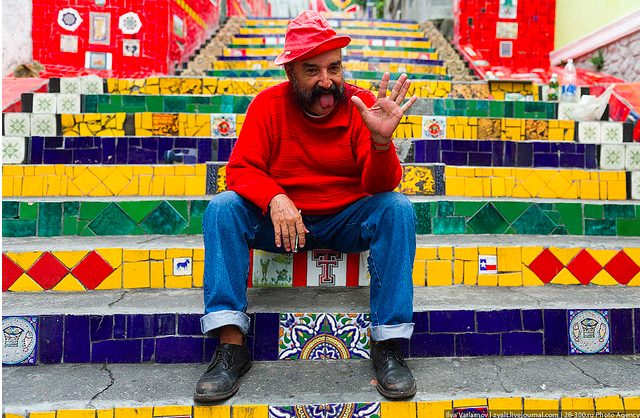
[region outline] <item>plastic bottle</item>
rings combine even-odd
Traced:
[[[557,78],[557,74],[553,73],[551,79],[549,83],[548,96],[548,100],[551,101],[557,101],[558,97],[559,83]]]
[[[564,102],[578,102],[577,80],[577,76],[575,67],[572,59],[569,59],[563,71],[562,84],[562,95],[561,100]]]

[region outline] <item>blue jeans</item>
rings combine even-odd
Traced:
[[[416,246],[416,217],[412,204],[404,195],[394,192],[388,192],[365,197],[338,213],[330,215],[303,215],[303,221],[308,231],[305,247],[299,250],[330,249],[344,253],[357,253],[370,250],[368,261],[371,278],[370,287],[371,337],[377,342],[393,338],[410,338],[413,330],[412,316],[413,287],[412,272]],[[275,253],[285,253],[284,246],[278,248],[275,244],[274,229],[269,214],[264,215],[259,207],[231,190],[212,197],[203,218],[203,231],[205,246],[204,291],[205,314],[201,319],[202,332],[206,333],[226,325],[237,325],[244,335],[249,331],[249,318],[245,313],[247,306],[246,290],[250,263],[249,250],[253,248]]]

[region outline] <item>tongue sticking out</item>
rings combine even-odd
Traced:
[[[332,94],[323,94],[319,96],[319,100],[322,107],[322,108],[326,109],[329,108],[334,105],[334,98]]]

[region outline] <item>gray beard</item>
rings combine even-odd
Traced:
[[[316,85],[313,89],[309,90],[304,89],[298,82],[297,78],[292,75],[290,80],[296,99],[304,111],[310,114],[315,114],[311,110],[312,107],[321,94],[329,93],[333,95],[336,104],[347,102],[345,97],[343,84],[337,87],[334,83],[329,89],[325,89]]]

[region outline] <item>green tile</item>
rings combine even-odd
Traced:
[[[433,234],[438,235],[465,234],[466,232],[466,218],[461,216],[451,217],[433,217]]]
[[[221,107],[218,103],[214,105],[199,105],[198,109],[200,114],[201,113],[220,113],[221,111]]]
[[[124,109],[133,108],[142,108],[147,109],[146,100],[149,96],[141,95],[127,95],[122,98],[122,105]]]
[[[84,104],[82,108],[83,113],[97,113],[97,109],[98,97],[97,95],[84,95],[83,100],[83,104]]]
[[[629,218],[635,218],[636,216],[635,205],[611,204],[604,204],[603,207],[604,219]]]
[[[564,225],[567,232],[572,235],[583,235],[582,205],[578,203],[556,203],[555,205],[560,215],[560,223]]]
[[[98,236],[113,235],[128,235],[137,227],[137,223],[132,220],[116,203],[110,203],[87,227]]]
[[[486,202],[475,202],[455,201],[455,208],[454,215],[470,217],[474,215],[484,206]]]
[[[69,202],[64,202],[63,205],[64,210],[63,214],[65,217],[69,216],[73,216],[77,217],[79,213],[79,202],[77,201],[73,201]]]
[[[96,113],[117,113],[122,112],[122,106],[120,105],[106,104],[99,104],[98,107],[98,112]]]
[[[505,234],[509,235],[513,234],[517,234],[517,232],[511,227],[510,227],[506,230]]]
[[[194,200],[190,202],[190,216],[193,217],[193,216],[202,217],[209,203],[209,200]]]
[[[15,201],[3,201],[2,204],[2,218],[18,218],[19,216],[19,202]]]
[[[490,117],[496,118],[500,118],[505,117],[505,102],[499,101],[490,101],[489,104],[489,113]]]
[[[494,103],[494,101],[482,100],[475,100],[476,105],[476,109],[490,111],[490,103]]]
[[[64,217],[63,220],[62,235],[77,235],[78,231],[78,221],[77,217]]]
[[[187,104],[190,105],[201,104],[206,105],[210,103],[210,96],[186,96]]]
[[[168,202],[185,220],[189,220],[188,202],[185,200],[167,200],[167,204]]]
[[[640,219],[625,219],[619,218],[617,221],[617,236],[640,236]]]
[[[503,102],[504,104],[504,117],[513,118],[515,114],[514,109],[514,103],[513,101],[509,101],[507,102]]]
[[[493,204],[500,214],[510,223],[514,221],[531,206],[531,203],[523,202],[501,202],[493,202]]]
[[[550,210],[554,210],[554,205],[550,203],[537,203],[536,205],[542,210],[546,211]]]
[[[555,211],[545,210],[544,212],[554,223],[559,224],[560,224],[560,216],[559,212]]]
[[[163,96],[155,95],[149,95],[148,97],[147,95],[146,105],[149,112],[164,112],[164,105]]]
[[[520,119],[528,117],[525,113],[525,102],[515,102],[513,106],[514,106],[514,114],[512,117],[518,118]]]
[[[617,231],[616,224],[616,220],[614,220],[585,219],[585,235],[606,236],[616,236]]]
[[[104,94],[103,94],[95,96],[97,97],[97,104],[110,104],[112,103],[111,98],[117,95]]]
[[[171,205],[164,200],[155,210],[151,212],[141,224],[144,230],[149,234],[175,235],[181,232],[188,224],[186,220]]]
[[[86,228],[90,221],[78,220],[77,224],[77,228],[78,234],[79,235],[82,230]]]
[[[430,203],[426,202],[421,202],[419,203],[415,203],[413,204],[417,219],[416,233],[421,235],[426,234],[431,234],[431,216]]]
[[[192,216],[190,219],[189,234],[202,234],[202,217],[200,216]]]
[[[38,207],[38,203],[30,202],[20,202],[20,219],[25,220],[33,220],[37,219]]]
[[[476,234],[502,234],[509,227],[509,223],[505,219],[491,203],[487,203],[482,209],[469,219],[468,224]]]
[[[453,216],[454,212],[454,202],[450,201],[439,201],[437,207],[437,215],[438,217],[442,217]]]
[[[115,94],[110,96],[110,103],[121,107],[123,102],[122,99],[123,95]]]
[[[173,95],[175,96],[164,96],[164,111],[172,113],[181,113],[185,112],[186,108],[187,101],[185,96]]]
[[[435,99],[433,105],[433,109],[434,115],[439,116],[444,116],[445,114],[445,103],[443,99]]]
[[[152,200],[148,201],[144,200],[142,201],[119,202],[120,208],[124,210],[126,214],[130,216],[132,220],[138,224],[156,208],[162,201],[160,200]]]
[[[88,227],[90,226],[85,226],[81,231],[79,235],[82,236],[96,236],[96,234]]]
[[[80,202],[79,215],[79,219],[82,220],[92,221],[96,216],[106,208],[110,204],[107,202],[92,202],[84,201]]]
[[[566,227],[564,226],[558,226],[552,233],[552,235],[569,235]]]
[[[137,226],[129,235],[146,235],[146,233],[142,227],[141,226]]]
[[[62,202],[41,202],[40,207],[38,221],[38,236],[45,237],[60,236],[62,233]]]
[[[36,235],[36,220],[7,219],[2,219],[2,237],[27,237]]]
[[[557,226],[539,207],[540,206],[534,204],[512,223],[513,228],[520,234],[525,234],[548,235],[552,233]]]
[[[594,219],[603,219],[603,206],[601,205],[597,205],[585,204],[584,207],[584,218],[587,219],[589,218]]]

